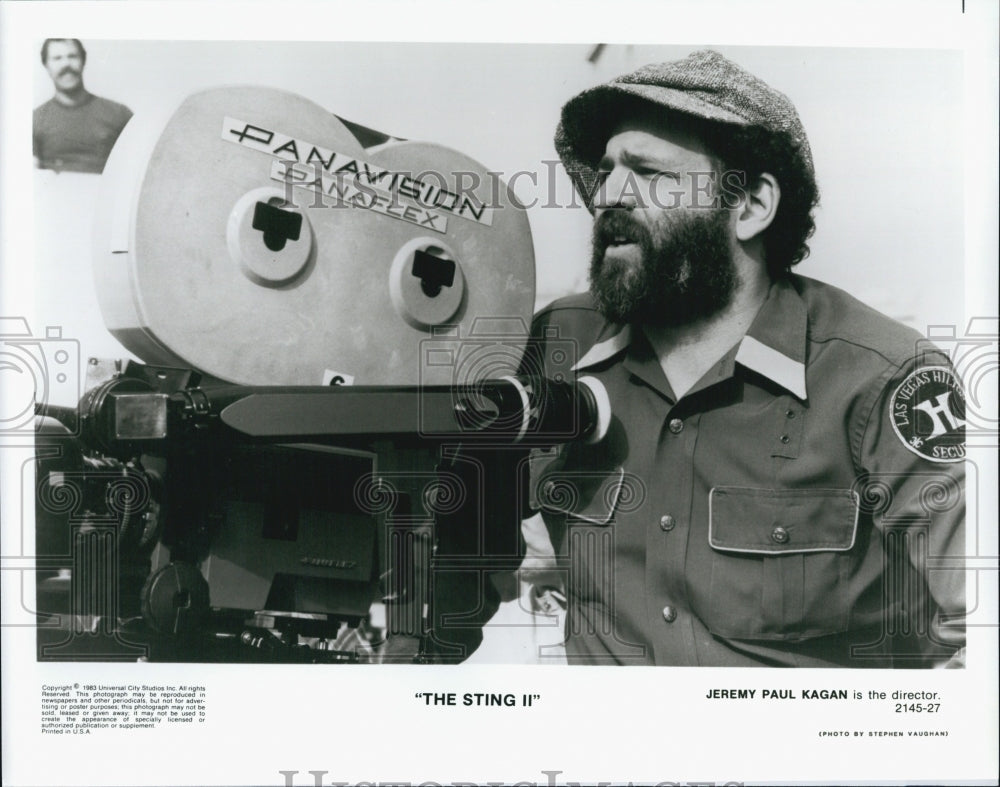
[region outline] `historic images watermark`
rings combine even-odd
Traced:
[[[369,210],[440,233],[446,233],[449,219],[453,217],[490,225],[494,210],[567,209],[587,207],[597,204],[626,204],[633,208],[716,210],[736,208],[745,199],[746,175],[741,171],[699,171],[686,173],[658,172],[642,178],[631,172],[626,173],[619,188],[608,189],[606,177],[600,174],[586,194],[586,204],[579,203],[576,190],[564,196],[559,188],[555,174],[558,162],[543,160],[544,173],[541,178],[538,170],[521,170],[509,174],[501,172],[452,171],[446,174],[432,170],[419,172],[392,172],[351,161],[342,169],[331,172],[315,161],[305,164],[275,160],[272,165],[271,178],[284,184],[284,206],[295,208],[353,208]],[[514,194],[518,186],[522,197]]]
[[[686,781],[664,780],[653,783],[647,780],[639,781],[591,782],[568,781],[560,777],[565,771],[541,769],[544,781],[524,780],[513,782],[487,780],[438,782],[434,781],[392,781],[380,780],[351,782],[326,779],[330,772],[325,770],[279,770],[278,774],[285,780],[281,784],[285,787],[472,787],[479,784],[488,787],[555,787],[562,785],[569,787],[578,787],[582,784],[593,784],[599,787],[609,787],[613,784],[618,785],[649,785],[656,787],[742,787],[743,781]]]

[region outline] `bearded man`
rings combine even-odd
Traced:
[[[948,360],[909,330],[833,287],[790,272],[806,256],[818,194],[806,131],[788,98],[717,53],[702,50],[681,61],[649,66],[578,95],[563,108],[556,139],[558,153],[595,218],[589,293],[558,300],[537,315],[523,370],[552,375],[551,347],[577,347],[576,374],[597,377],[607,390],[614,416],[605,439],[534,457],[531,516],[523,523],[530,550],[521,575],[535,583],[534,599],[549,612],[565,608],[565,658],[571,663],[737,666],[886,667],[962,665],[964,641],[964,397]]]

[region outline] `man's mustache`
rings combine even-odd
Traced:
[[[62,69],[58,74],[60,77],[67,74],[73,74],[79,76],[79,71],[73,67],[67,66]]]
[[[594,241],[602,248],[613,243],[616,239],[634,242],[641,242],[648,234],[647,228],[631,216],[630,212],[623,210],[608,210],[595,221],[594,228]]]

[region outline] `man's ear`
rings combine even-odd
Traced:
[[[737,210],[736,235],[741,242],[747,242],[758,236],[770,226],[776,215],[781,196],[779,184],[773,176],[765,172],[760,175],[754,183],[744,189],[744,198]]]

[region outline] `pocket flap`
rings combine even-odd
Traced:
[[[853,489],[824,489],[782,490],[735,487],[715,487],[709,493],[709,543],[715,549],[733,552],[763,554],[781,554],[826,551],[848,551],[854,546],[858,524],[859,500]]]
[[[564,514],[569,522],[576,521],[605,526],[611,522],[624,494],[630,496],[632,491],[628,484],[629,477],[621,467],[612,472],[558,471],[543,475],[538,486],[537,499],[543,512]]]

